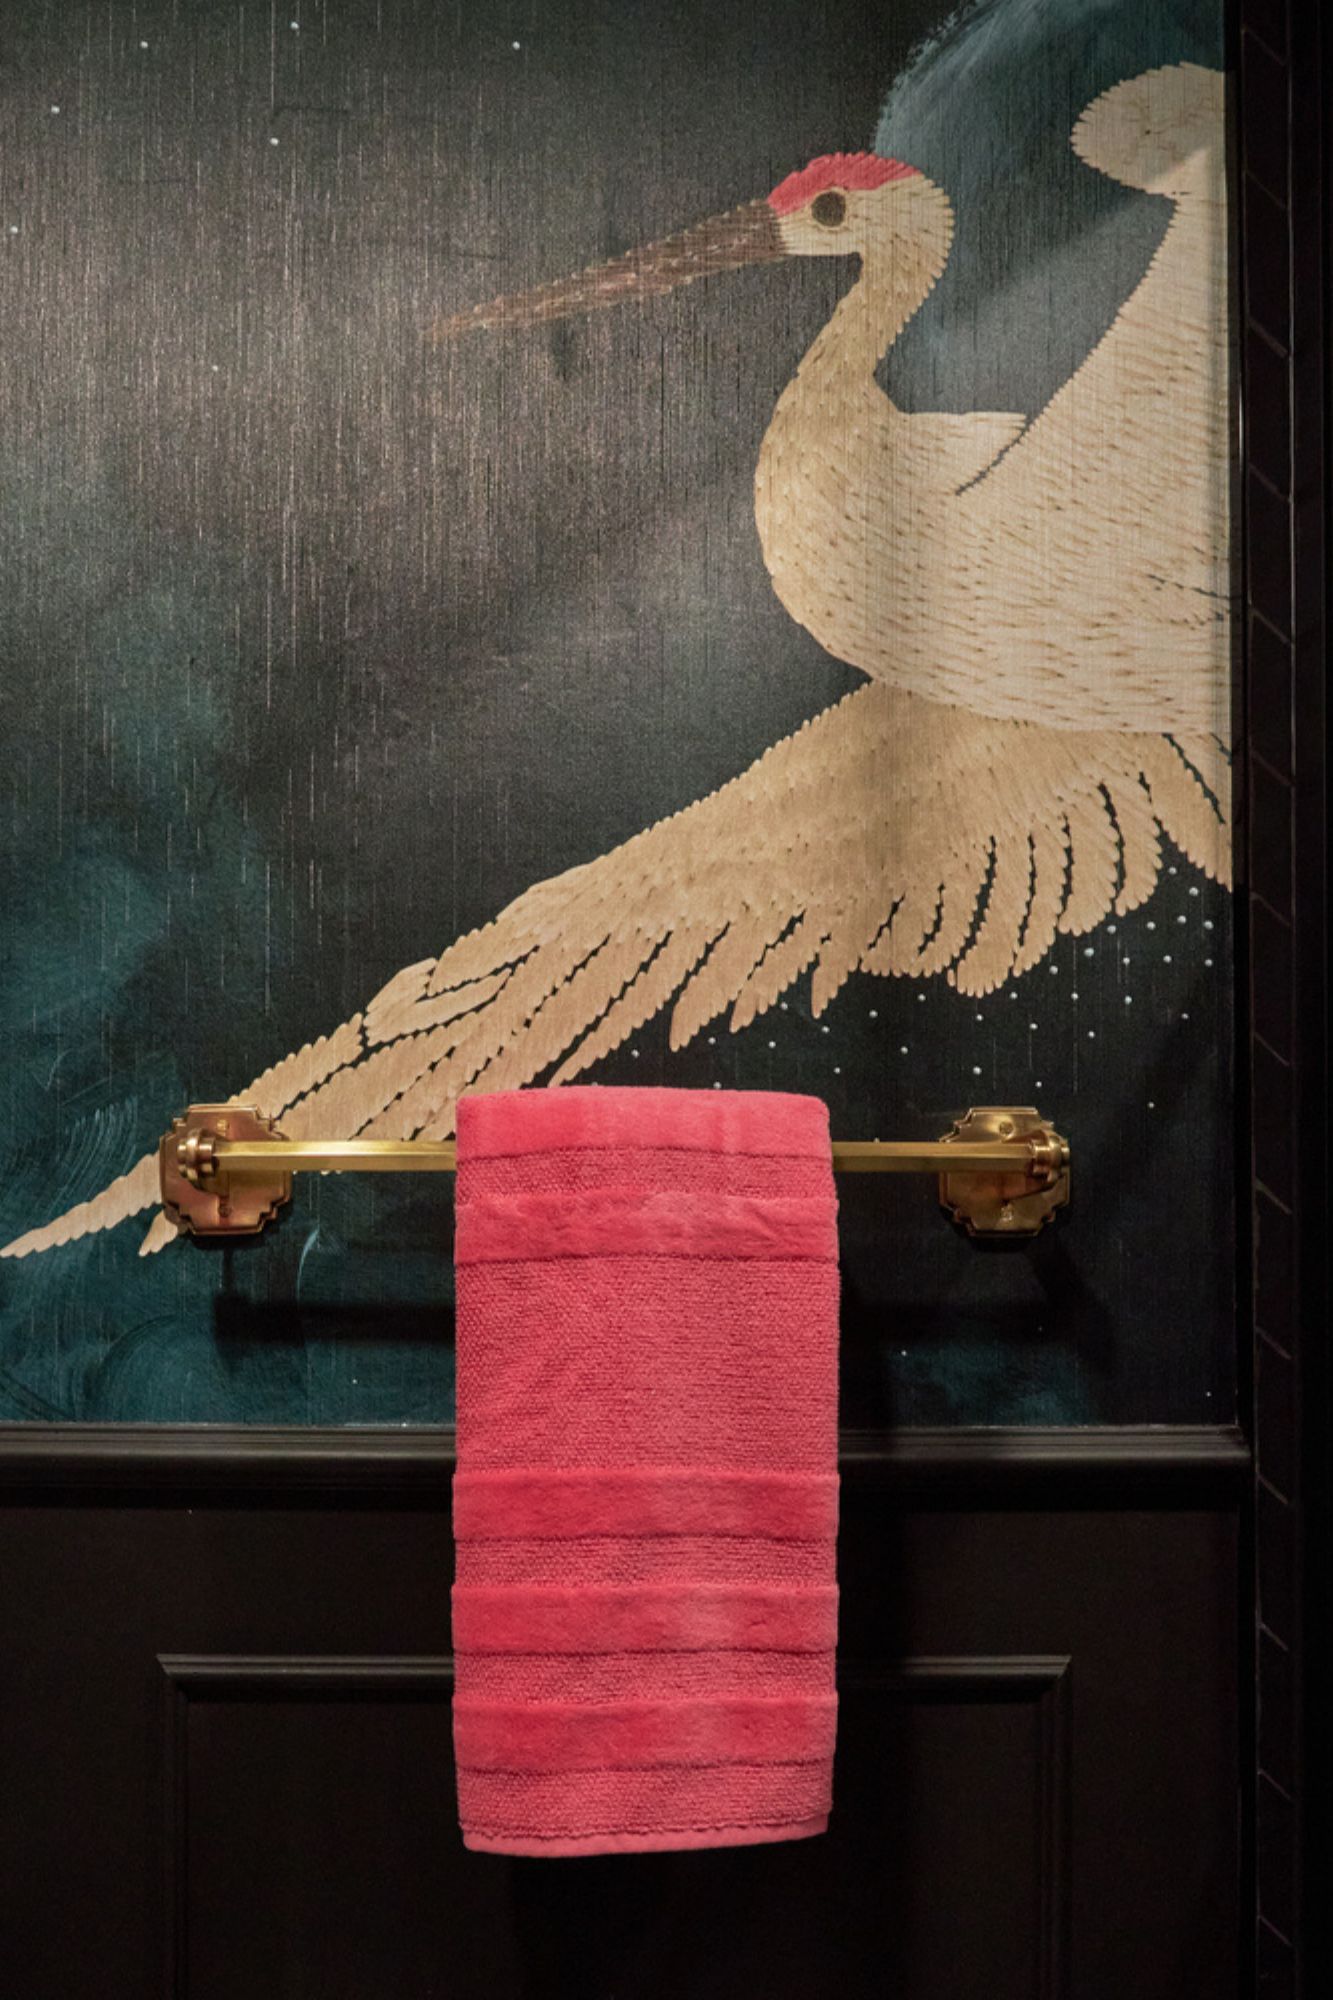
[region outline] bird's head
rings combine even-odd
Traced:
[[[865,254],[902,231],[893,224],[906,220],[916,192],[928,185],[913,166],[872,153],[824,155],[782,180],[768,196],[765,205],[774,217],[783,255],[830,256]]]
[[[707,276],[789,256],[865,256],[879,249],[890,252],[938,232],[940,211],[947,234],[948,205],[933,186],[911,165],[871,153],[825,155],[786,177],[765,197],[560,280],[505,296],[437,321],[435,335],[447,339],[469,330],[539,324],[665,293]]]

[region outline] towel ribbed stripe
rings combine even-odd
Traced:
[[[456,1698],[454,1705],[455,1750],[460,1768],[516,1771],[580,1771],[808,1761],[832,1755],[836,1721],[836,1696],[822,1696],[590,1703],[539,1701],[513,1702]]]
[[[565,1193],[478,1194],[461,1205],[456,1216],[455,1263],[524,1263],[554,1259],[645,1256],[702,1259],[827,1260],[836,1254],[836,1227],[827,1200],[821,1198],[643,1192],[607,1189],[582,1191],[576,1204]]]
[[[770,1092],[694,1092],[651,1087],[628,1090],[578,1086],[557,1091],[500,1092],[467,1098],[460,1104],[459,1143],[470,1160],[518,1156],[546,1150],[648,1148],[826,1160],[830,1157],[827,1108],[817,1099]],[[627,1116],[626,1098],[634,1099]]]
[[[821,1540],[836,1534],[839,1489],[838,1474],[745,1472],[707,1467],[643,1467],[630,1469],[570,1468],[530,1468],[457,1471],[453,1483],[454,1536],[458,1541],[518,1537],[572,1539],[593,1536],[709,1535]]]
[[[836,1643],[837,1586],[716,1586],[685,1582],[671,1585],[529,1585],[453,1587],[452,1600],[454,1647],[473,1653],[584,1655],[638,1651],[715,1649],[821,1652]]]

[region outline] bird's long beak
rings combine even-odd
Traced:
[[[450,339],[468,330],[528,326],[664,294],[706,276],[785,256],[777,219],[767,200],[761,199],[563,279],[499,298],[439,320],[433,329],[436,339]]]

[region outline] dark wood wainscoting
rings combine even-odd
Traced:
[[[1248,1457],[1234,1432],[1191,1430],[854,1434],[845,1438],[841,1721],[834,1824],[827,1838],[771,1848],[568,1862],[518,1862],[464,1852],[455,1826],[450,1736],[448,1438],[438,1434],[29,1429],[0,1435],[0,1572],[3,1576],[0,1863],[6,1989],[20,2000],[381,2000],[558,1995],[587,2000],[773,2000],[894,1994],[897,2000],[1217,2000],[1239,1994],[1239,1530]]]

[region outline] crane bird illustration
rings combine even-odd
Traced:
[[[860,269],[778,400],[757,461],[754,510],[765,562],[780,602],[830,655],[862,671],[867,682],[772,748],[730,783],[591,862],[529,888],[488,924],[396,975],[353,1020],[274,1065],[239,1092],[297,1137],[447,1137],[459,1094],[579,1076],[672,1001],[670,1044],[679,1048],[724,1010],[741,1031],[808,971],[813,1012],[821,1013],[853,972],[946,979],[978,996],[1039,963],[1059,933],[1082,933],[1144,902],[1158,877],[1164,835],[1207,875],[1225,880],[1228,854],[1228,463],[1222,76],[1197,63],[1175,63],[1122,80],[1086,106],[1071,132],[1075,154],[1102,176],[1170,203],[1170,222],[1147,271],[1086,359],[1037,413],[904,411],[881,388],[876,371],[945,271],[955,227],[949,193],[908,162],[876,153],[826,155],[783,179],[767,198],[578,275],[441,321],[444,339],[610,309],[755,261],[804,256],[855,259]],[[108,1226],[156,1202],[157,1166],[152,1154],[94,1198],[8,1245],[19,1257]],[[159,1215],[141,1247],[158,1249],[172,1234]]]

